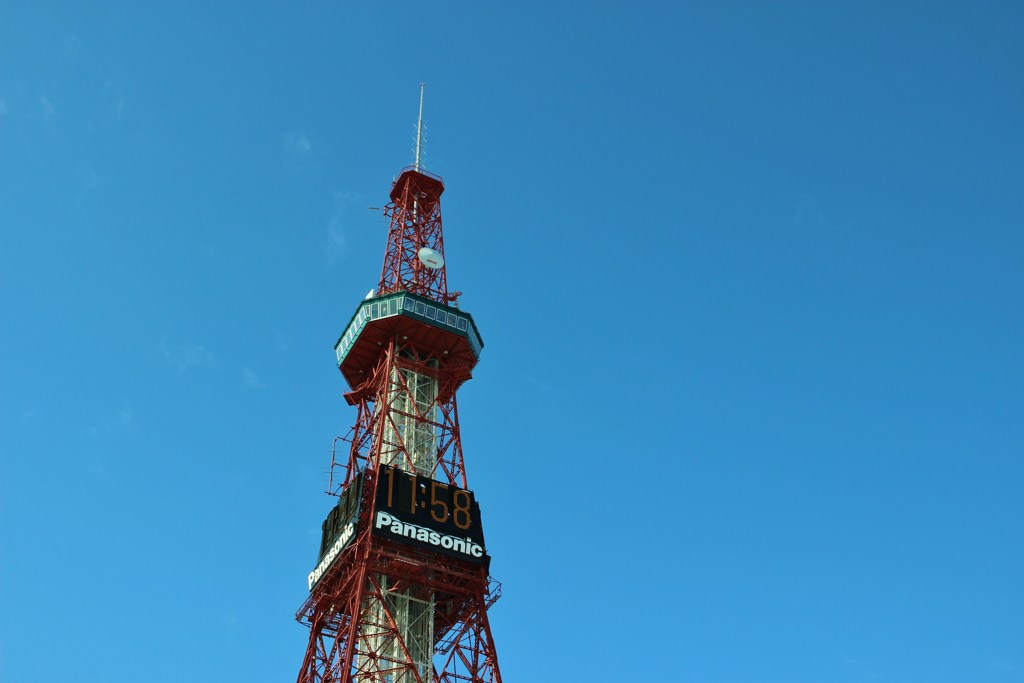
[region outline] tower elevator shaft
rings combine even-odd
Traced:
[[[434,601],[432,592],[420,586],[404,586],[379,573],[375,578],[385,599],[381,602],[368,596],[360,632],[364,635],[363,652],[373,652],[377,662],[376,669],[394,683],[411,683],[416,680],[407,667],[410,660],[422,681],[430,680],[434,638]],[[392,466],[398,470],[432,477],[437,464],[438,440],[437,406],[438,378],[395,365],[389,371],[386,390],[378,403],[381,464]]]

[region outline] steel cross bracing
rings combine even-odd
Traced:
[[[394,458],[412,459],[403,443],[393,444],[399,453],[390,452],[389,462],[381,462],[385,431],[398,434],[399,429],[385,430],[382,423],[387,422],[394,428],[396,418],[410,416],[430,426],[437,436],[436,464],[429,476],[466,489],[467,483],[459,428],[455,389],[462,381],[463,368],[449,366],[443,358],[419,354],[406,343],[398,339],[392,339],[385,349],[378,365],[362,385],[345,396],[358,410],[356,422],[347,435],[339,440],[349,443],[347,457],[338,452],[338,439],[333,452],[327,493],[338,495],[362,469],[391,463]],[[399,396],[413,397],[404,375],[395,368],[408,370],[438,379],[438,393],[432,414],[395,410],[391,406]],[[392,409],[380,410],[376,407],[385,405]],[[416,400],[409,400],[408,405],[415,406]]]
[[[485,568],[459,563],[438,566],[436,557],[427,552],[373,538],[368,524],[353,548],[340,557],[295,616],[310,627],[310,641],[298,681],[321,683],[360,681],[383,683],[395,681],[449,681],[500,681],[486,610],[500,597],[500,585],[488,577]],[[440,656],[441,666],[434,662],[429,676],[417,669],[391,610],[388,593],[380,577],[387,577],[393,591],[413,587],[432,598],[434,605],[433,655]],[[374,469],[364,472],[366,490],[374,491]],[[381,650],[403,653],[404,657],[380,656]]]
[[[430,681],[501,681],[487,620],[480,609],[464,610],[441,638],[436,638],[429,672],[409,663],[413,658],[389,609],[390,601],[379,576],[364,568],[353,574],[354,580],[339,596],[350,595],[348,600],[338,602],[332,611],[314,611],[300,616],[310,625],[311,640],[299,679],[317,683],[333,683],[341,681],[370,681],[382,683],[399,680],[423,683]],[[487,594],[478,589],[467,604],[475,606],[486,604]],[[400,652],[401,656],[380,655],[382,651]]]

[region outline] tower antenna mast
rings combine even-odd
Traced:
[[[418,173],[420,170],[422,142],[423,116],[423,107],[425,83],[421,82],[420,87],[419,112],[417,126],[417,130],[414,168]]]

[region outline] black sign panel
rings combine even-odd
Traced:
[[[477,564],[488,565],[490,560],[486,553],[479,507],[472,492],[424,476],[387,466],[381,466],[377,484],[375,512],[371,521],[374,534]]]
[[[322,526],[322,536],[317,566],[307,576],[310,591],[329,569],[335,560],[350,544],[356,536],[356,527],[362,502],[362,472],[349,485],[342,494],[337,504],[329,513]]]
[[[360,472],[343,492],[337,504],[330,512],[322,525],[322,535],[318,559],[320,561],[339,537],[347,523],[354,520],[360,509],[362,489],[362,473]]]

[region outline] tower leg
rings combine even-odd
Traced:
[[[353,619],[351,615],[358,615],[364,597],[366,566],[356,566],[348,579],[342,580],[330,595],[336,600],[320,599],[310,620],[310,636],[305,657],[297,679],[297,683],[340,683],[350,681],[358,630],[358,619]]]

